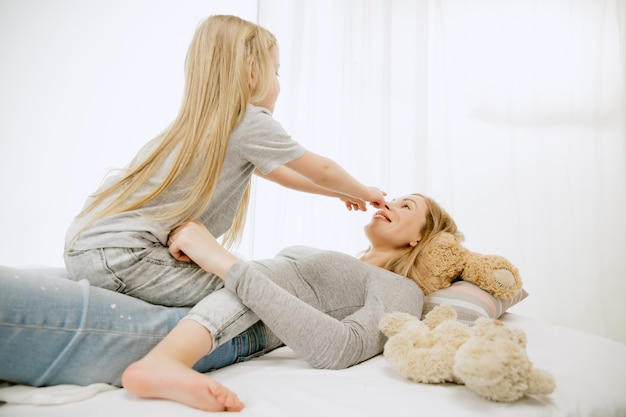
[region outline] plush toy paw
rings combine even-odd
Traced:
[[[483,255],[468,251],[466,258],[464,270],[461,274],[461,279],[474,283],[486,291],[498,298],[512,298],[522,287],[522,283],[518,269],[514,266],[506,259],[497,255]]]

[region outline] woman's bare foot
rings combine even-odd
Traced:
[[[207,375],[199,373],[180,363],[168,358],[160,358],[149,355],[130,365],[123,374],[122,381],[124,388],[131,393],[143,398],[160,398],[175,401],[205,411],[241,411],[245,405],[238,399],[237,395]]]
[[[212,337],[210,331],[194,320],[181,320],[169,334],[142,359],[130,365],[124,372],[122,376],[122,383],[125,389],[135,395],[145,398],[158,398],[171,400],[182,403],[195,408],[207,411],[239,411],[244,408],[244,404],[238,399],[237,395],[207,375],[195,371],[191,368],[198,360],[212,349]]]

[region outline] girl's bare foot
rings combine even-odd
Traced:
[[[143,398],[158,398],[172,400],[205,411],[241,411],[245,406],[238,398],[236,394],[207,375],[197,372],[181,363],[175,361],[170,358],[156,357],[150,354],[129,366],[125,371],[122,377],[122,382],[125,389],[131,393]]]

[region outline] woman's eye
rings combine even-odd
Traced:
[[[406,208],[410,209],[410,206],[408,204],[404,204],[402,207],[402,208]]]

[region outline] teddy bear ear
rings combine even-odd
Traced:
[[[494,320],[489,318],[484,317],[480,317],[476,319],[474,323],[474,327],[484,327],[492,325],[494,322]]]
[[[456,310],[451,306],[447,304],[442,304],[437,306],[430,311],[426,315],[422,321],[431,329],[435,328],[438,325],[445,321],[450,320],[455,320],[457,316]]]
[[[431,237],[424,245],[416,261],[419,279],[418,284],[426,295],[436,290],[448,287],[452,281],[456,279],[463,269],[464,263],[465,249],[453,234],[446,232],[440,232]]]
[[[404,328],[407,323],[414,321],[419,320],[418,318],[407,313],[401,312],[391,312],[384,315],[379,324],[379,328],[386,336],[390,337],[400,332]]]

